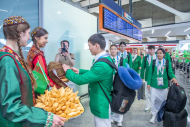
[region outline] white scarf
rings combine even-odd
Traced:
[[[134,61],[137,57],[137,53],[136,55],[132,55],[132,62],[134,62]]]
[[[147,60],[149,64],[150,67],[151,61],[151,55],[149,53],[147,56]],[[156,54],[153,55],[153,60],[156,60],[157,58]]]

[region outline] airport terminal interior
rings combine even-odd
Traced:
[[[24,126],[31,127],[41,126],[52,127],[62,127],[61,122],[56,123],[55,114],[67,119],[64,124],[64,127],[190,127],[190,40],[190,0],[0,0],[0,93],[0,127],[20,127]],[[30,86],[24,87],[17,91],[20,96],[14,100],[6,101],[18,93],[10,93],[10,95],[3,95],[12,92],[3,87],[9,85],[8,79],[4,79],[8,73],[3,65],[4,55],[2,52],[7,52],[12,54],[19,65],[15,66],[23,69],[24,72],[13,70],[9,77],[16,75],[18,83],[26,85],[26,80],[18,77],[27,74],[24,78],[29,77],[31,81]],[[110,93],[108,98],[113,98],[115,88],[113,80],[114,76],[119,78],[126,90],[136,92],[135,96],[127,95],[123,92],[128,100],[118,101],[120,107],[114,119],[110,106],[105,93]],[[18,110],[23,106],[16,107],[16,101],[30,107],[29,102],[23,100],[23,95],[25,99],[30,96],[31,103],[38,109],[41,109],[43,113],[49,113],[45,123],[39,123],[46,120],[38,121],[30,121],[30,116],[35,117],[33,113],[27,114],[31,110],[23,111]],[[171,110],[167,107],[169,102],[169,92],[174,85],[177,90],[181,90],[182,94],[175,92],[172,93],[181,97],[180,101],[175,98],[176,108],[180,103],[184,103],[181,110],[177,112]],[[102,69],[94,69],[99,62],[95,62],[104,56],[115,64],[119,69],[112,74],[113,78],[107,77],[110,73],[109,67]],[[24,39],[22,39],[23,34],[17,35],[17,32],[25,32],[29,29],[29,35],[27,38],[27,44],[22,44]],[[73,99],[59,97],[68,103],[55,102],[59,96],[66,96],[73,97],[77,97]],[[166,99],[166,105],[162,108],[161,121],[158,117],[158,110]],[[29,25],[28,29],[24,31],[19,31],[19,26],[26,25],[26,21]],[[127,112],[122,115],[121,114],[131,102],[130,97],[132,97],[132,103]],[[15,44],[9,40],[8,35],[13,31],[12,37]],[[38,114],[37,120],[42,118],[44,114]],[[54,101],[51,106],[47,107],[50,100]],[[54,90],[60,91],[60,94],[51,92]],[[107,63],[102,63],[101,68],[105,67]],[[40,84],[46,84],[45,88],[40,87]],[[22,119],[22,112],[27,117]],[[23,90],[28,91],[27,94],[23,94]],[[15,113],[10,109],[14,106]],[[117,94],[122,91],[121,86]],[[52,95],[52,99],[45,98]],[[42,35],[45,39],[40,41]],[[157,73],[153,69],[157,67]],[[159,96],[164,96],[160,100]],[[10,104],[10,108],[5,106]],[[186,113],[182,115],[182,110]],[[61,121],[61,117],[56,119]],[[163,76],[160,79],[159,75]],[[58,108],[53,110],[56,106]]]

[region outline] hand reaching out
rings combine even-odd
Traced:
[[[79,69],[78,69],[71,67],[72,70],[77,74],[79,74]]]
[[[67,65],[63,64],[62,66],[64,71],[66,72],[68,69],[71,69],[71,67]]]

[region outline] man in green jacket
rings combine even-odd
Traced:
[[[137,55],[137,50],[138,52],[137,48],[133,48],[132,61],[132,69],[134,69],[139,75],[139,71],[141,70],[141,57]]]
[[[103,58],[103,57],[111,61],[112,63],[111,57],[105,52],[105,48],[106,44],[105,39],[101,34],[95,34],[90,37],[88,41],[89,49],[92,55],[96,55],[93,61],[93,65],[90,70],[85,70],[81,69],[71,68],[68,66],[63,64],[63,69],[65,70],[66,74],[66,78],[75,83],[78,85],[82,85],[90,83],[89,84],[90,92],[90,103],[89,101],[90,109],[91,111],[94,116],[95,124],[96,127],[111,127],[111,112],[110,105],[103,91],[104,90],[108,97],[110,101],[112,101],[111,90],[112,92],[113,82],[113,75],[115,71],[115,70],[106,63],[104,62],[96,62],[99,58]],[[102,86],[103,90],[101,88]]]
[[[119,56],[124,58],[126,63],[128,63],[130,68],[132,68],[132,57],[130,52],[127,52],[125,51],[126,47],[126,43],[124,42],[120,42],[119,47],[120,49]]]
[[[149,55],[148,53],[146,57],[145,55],[142,62],[141,71],[141,72],[140,76],[143,81],[145,80],[145,93],[146,103],[146,107],[144,111],[146,112],[151,110],[151,102],[150,97],[151,99],[150,95],[151,97],[150,93],[151,94],[149,90],[148,92],[147,85],[147,81],[149,69],[149,67],[152,61],[156,59],[157,57],[155,53],[155,46],[153,45],[149,45],[148,48]]]

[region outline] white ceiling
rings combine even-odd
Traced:
[[[190,22],[186,23],[176,24],[171,25],[167,25],[155,27],[147,28],[142,29],[142,36],[143,38],[150,37],[165,37],[166,34],[170,31],[172,31],[167,35],[170,36],[179,36],[184,35],[182,36],[189,35],[190,33],[190,29],[188,31],[184,31],[189,28],[190,28],[190,23]],[[154,33],[152,33],[152,30],[154,30]]]

